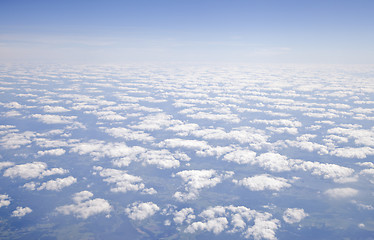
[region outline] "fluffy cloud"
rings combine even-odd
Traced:
[[[126,140],[133,140],[145,142],[150,142],[154,141],[154,137],[150,136],[149,134],[145,133],[142,131],[134,131],[126,128],[120,127],[116,128],[109,128],[104,130],[105,132],[114,137],[118,138],[122,138]]]
[[[15,164],[12,162],[6,161],[4,162],[0,162],[0,170],[4,169],[2,168],[7,168],[12,166]]]
[[[64,149],[60,148],[56,149],[52,149],[43,151],[38,151],[38,155],[40,156],[49,155],[56,156],[60,156],[64,154],[65,154],[66,151]]]
[[[194,212],[195,211],[191,208],[184,208],[179,211],[177,211],[174,213],[174,217],[173,219],[176,224],[183,224],[184,222],[189,223],[197,217],[193,214]]]
[[[291,187],[291,186],[288,182],[288,180],[283,178],[277,177],[273,177],[267,174],[263,174],[261,175],[257,175],[253,177],[243,178],[245,179],[239,180],[232,180],[235,184],[243,186],[251,190],[252,191],[260,191],[267,190],[280,191],[281,189]]]
[[[280,226],[279,220],[272,218],[271,213],[263,213],[241,206],[236,207],[231,205],[229,206],[220,206],[210,207],[204,210],[198,215],[200,219],[198,219],[187,226],[184,231],[186,233],[197,233],[203,231],[208,231],[217,234],[224,232],[229,233],[241,233],[242,236],[246,238],[252,238],[257,240],[262,239],[267,239],[271,240],[276,239],[275,232]]]
[[[349,187],[345,188],[335,188],[329,189],[325,191],[325,194],[332,198],[338,199],[343,198],[348,198],[356,196],[358,194],[358,190],[352,188],[348,188]]]
[[[141,177],[131,175],[126,172],[128,171],[113,169],[104,169],[100,166],[96,166],[93,170],[99,171],[99,175],[105,179],[102,181],[116,185],[110,189],[113,192],[120,192],[125,193],[129,191],[140,191],[145,194],[154,194],[158,192],[152,188],[145,188],[145,186],[143,182]]]
[[[168,150],[164,149],[162,150],[150,150],[146,152],[141,154],[140,157],[144,162],[144,164],[156,165],[157,167],[161,169],[176,168],[180,166],[180,162],[176,159],[174,157]]]
[[[140,221],[152,216],[158,211],[161,209],[155,204],[151,202],[136,202],[130,205],[125,209],[125,213],[127,214],[129,218],[133,220]]]
[[[230,153],[226,154],[223,158],[224,161],[233,162],[235,162],[239,164],[252,164],[255,162],[256,156],[256,152],[249,150],[237,150]]]
[[[48,113],[53,113],[66,112],[70,111],[70,110],[60,106],[51,106],[47,105],[43,107],[43,110]]]
[[[22,179],[43,178],[44,176],[48,176],[58,174],[66,174],[68,171],[64,169],[60,168],[45,169],[47,168],[47,164],[43,162],[32,162],[34,163],[29,163],[17,165],[13,167],[9,168],[4,172],[3,176],[12,178],[19,177],[24,178]]]
[[[166,147],[169,148],[183,148],[195,150],[200,150],[209,149],[210,147],[207,143],[206,141],[193,140],[189,140],[177,138],[172,138],[174,139],[167,139],[159,143],[158,146],[162,148]]]
[[[109,214],[112,208],[108,201],[104,199],[100,198],[90,199],[93,195],[93,194],[87,191],[83,191],[73,195],[74,204],[66,205],[55,208],[57,212],[66,215],[73,215],[78,218],[86,219],[91,216],[103,213]]]
[[[351,158],[355,158],[362,159],[367,157],[368,156],[374,155],[374,148],[368,147],[363,147],[357,148],[347,147],[345,148],[337,148],[331,151],[330,154],[339,157]]]
[[[59,178],[42,183],[42,185],[36,190],[44,190],[42,189],[48,190],[59,191],[63,188],[67,187],[77,182],[77,179],[71,176],[69,176],[65,178]]]
[[[27,132],[19,133],[9,133],[4,136],[0,139],[0,145],[6,149],[15,149],[20,148],[20,147],[31,143],[33,138],[34,136],[35,138],[35,133],[30,131],[25,131]]]
[[[291,224],[300,222],[302,220],[306,217],[309,216],[308,214],[304,212],[304,209],[294,208],[289,208],[285,210],[283,214],[283,220],[287,223]]]
[[[228,172],[219,173],[213,169],[209,170],[188,170],[182,171],[177,173],[176,176],[181,177],[183,181],[185,186],[185,192],[177,192],[172,196],[179,201],[185,201],[197,199],[198,196],[201,189],[213,187],[220,183],[225,179],[232,177],[233,172],[226,171]]]
[[[10,203],[10,199],[8,195],[4,194],[0,194],[0,208],[6,206],[10,205],[11,201]]]
[[[13,211],[11,216],[14,217],[22,218],[23,217],[27,214],[31,213],[32,211],[32,209],[28,207],[22,207],[18,206],[16,209],[16,210]]]
[[[38,121],[40,121],[47,124],[69,124],[74,122],[74,120],[78,117],[74,116],[68,116],[52,115],[48,114],[44,115],[40,114],[34,114],[31,116],[40,120]]]
[[[159,130],[163,128],[163,127],[167,127],[171,125],[176,121],[174,120],[172,120],[172,116],[171,115],[167,115],[163,113],[158,113],[160,114],[153,115],[149,115],[140,119],[143,120],[137,125],[130,126],[133,127],[131,128],[137,129],[150,131]]]
[[[72,146],[70,152],[75,152],[81,155],[88,154],[94,158],[95,161],[103,157],[117,158],[126,157],[131,159],[129,160],[135,159],[137,155],[145,151],[145,149],[139,146],[129,147],[124,143],[106,143],[103,141],[93,140],[88,141],[90,142],[77,143]],[[116,165],[121,166],[121,161]]]

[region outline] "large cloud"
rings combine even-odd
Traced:
[[[179,176],[183,180],[185,188],[185,192],[177,192],[172,196],[179,201],[185,201],[197,199],[198,196],[201,189],[213,187],[222,182],[224,179],[229,178],[233,175],[233,172],[228,172],[219,173],[215,170],[212,169],[208,170],[188,170],[182,171],[177,173],[176,176]]]
[[[58,174],[65,174],[69,171],[61,168],[57,168],[47,169],[47,164],[43,162],[31,162],[33,163],[28,163],[17,165],[7,169],[4,173],[3,176],[12,178],[19,177],[25,179],[39,178],[43,178],[44,176],[48,176]]]
[[[358,190],[351,188],[347,187],[345,188],[335,188],[329,189],[325,191],[325,194],[332,198],[338,199],[345,198],[350,198],[355,196],[358,194]]]
[[[73,195],[74,204],[67,205],[61,206],[56,208],[56,211],[62,214],[67,215],[73,215],[78,218],[86,219],[91,216],[103,213],[109,214],[112,208],[108,201],[104,199],[100,198],[90,199],[93,195],[93,194],[87,191],[83,191]]]
[[[259,191],[268,190],[279,191],[284,188],[288,188],[292,186],[288,183],[288,180],[283,178],[277,177],[273,177],[267,174],[263,174],[261,175],[257,175],[253,177],[250,177],[239,180],[232,180],[235,184],[243,186],[251,190],[252,191]]]
[[[158,206],[152,202],[136,202],[130,205],[125,209],[125,213],[129,216],[130,219],[140,221],[152,216],[158,211],[161,209]]]
[[[304,212],[304,209],[294,208],[289,208],[285,210],[283,214],[283,220],[287,223],[291,224],[300,222],[302,220],[306,217],[309,216],[308,214]]]

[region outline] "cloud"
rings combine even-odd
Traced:
[[[209,207],[201,212],[196,219],[196,221],[190,223],[184,230],[185,233],[195,234],[202,231],[206,231],[218,234],[224,232],[229,233],[239,233],[246,238],[252,238],[257,240],[262,239],[267,239],[272,240],[276,239],[275,232],[280,226],[279,220],[272,218],[271,213],[264,213],[249,209],[243,206],[219,206]]]
[[[338,199],[343,198],[350,198],[355,196],[358,194],[358,190],[352,188],[348,188],[349,187],[345,188],[335,188],[329,189],[325,191],[325,194],[332,198]]]
[[[54,149],[42,151],[38,151],[38,155],[40,156],[49,155],[56,156],[60,156],[64,154],[65,154],[66,151],[64,149],[60,148],[56,149]]]
[[[127,214],[130,219],[137,221],[141,221],[152,216],[158,211],[161,209],[155,204],[151,202],[135,202],[130,205],[125,209],[125,213]]]
[[[157,167],[161,169],[176,168],[180,166],[180,162],[176,159],[174,157],[168,150],[164,149],[160,150],[149,150],[144,153],[140,154],[140,159],[144,160],[144,164],[156,165]]]
[[[12,178],[19,177],[25,179],[39,178],[43,178],[44,176],[48,176],[58,174],[66,174],[68,171],[64,169],[60,168],[45,169],[47,168],[47,164],[43,162],[33,162],[31,163],[21,164],[7,169],[4,173],[3,176]]]
[[[47,124],[70,124],[74,122],[74,120],[78,117],[74,116],[68,116],[52,115],[48,114],[44,115],[40,114],[33,114],[32,117],[39,119],[39,121],[40,121]]]
[[[260,155],[256,158],[256,162],[257,164],[265,169],[269,170],[273,172],[278,172],[287,171],[291,170],[289,162],[287,159],[287,157],[279,154],[278,153],[268,152],[269,153],[264,153]]]
[[[131,160],[136,158],[137,155],[141,153],[146,151],[146,149],[142,147],[136,146],[132,147],[128,147],[127,144],[122,142],[118,143],[106,143],[103,141],[93,140],[89,140],[91,141],[80,143],[76,143],[72,145],[70,152],[74,152],[80,155],[88,154],[94,158],[94,161],[104,157],[115,158],[128,157],[127,161],[131,161]],[[121,160],[114,165],[121,166]]]
[[[67,187],[77,182],[77,179],[71,176],[69,176],[65,178],[58,178],[54,180],[50,180],[46,182],[42,183],[42,185],[41,186],[37,188],[37,190],[41,190],[45,189],[46,190],[59,191],[63,188]]]
[[[190,200],[194,200],[198,198],[199,192],[204,188],[208,188],[213,187],[220,183],[225,179],[232,177],[233,173],[228,171],[221,173],[219,173],[212,169],[209,170],[185,170],[178,173],[175,175],[183,179],[185,192],[176,192],[173,196],[175,199],[182,202]]]
[[[171,148],[183,148],[195,150],[200,150],[209,149],[210,147],[206,141],[192,140],[182,139],[178,138],[174,138],[172,139],[167,139],[159,143],[158,146],[161,148],[166,148],[164,147]]]
[[[198,113],[188,114],[186,116],[194,119],[205,119],[213,121],[224,121],[232,123],[238,123],[241,121],[240,119],[237,115],[233,114],[216,114],[205,112],[196,112]]]
[[[18,206],[12,213],[11,217],[16,217],[21,218],[25,216],[27,214],[31,213],[32,211],[32,209],[28,207],[22,207]]]
[[[66,112],[70,111],[70,110],[60,106],[51,106],[47,105],[43,107],[43,110],[48,113],[53,113]]]
[[[158,192],[152,188],[145,188],[145,186],[143,182],[141,177],[128,174],[127,171],[123,170],[111,169],[105,169],[99,166],[95,166],[93,170],[99,171],[99,175],[105,179],[102,181],[113,184],[116,186],[111,188],[111,192],[120,192],[125,193],[129,191],[140,191],[145,194],[154,194]]]
[[[222,160],[230,162],[235,162],[239,164],[254,164],[255,162],[256,156],[256,152],[249,150],[238,150],[234,151],[225,155]]]
[[[0,208],[5,206],[9,206],[11,202],[10,203],[10,199],[8,195],[6,194],[0,194]]]
[[[4,169],[2,168],[7,168],[12,166],[15,164],[12,162],[6,161],[4,162],[0,162],[0,170]]]
[[[368,156],[374,155],[374,148],[368,147],[353,148],[351,147],[346,147],[344,148],[337,148],[331,151],[330,154],[338,157],[352,158],[356,158],[361,159],[365,158]]]
[[[305,214],[304,209],[294,208],[289,208],[285,210],[283,214],[283,219],[286,223],[290,224],[297,223],[304,219],[306,217],[310,215],[306,213]]]
[[[165,127],[167,127],[171,125],[175,122],[177,121],[173,120],[171,115],[167,115],[163,113],[158,113],[160,114],[153,115],[149,115],[140,119],[143,120],[137,125],[132,125],[131,128],[150,131],[160,130]]]
[[[120,127],[116,127],[118,128],[108,128],[104,130],[105,132],[114,137],[118,138],[122,138],[126,140],[133,140],[145,142],[152,142],[156,139],[155,138],[146,133],[145,133],[142,131],[134,131],[126,128]]]
[[[273,177],[267,174],[263,174],[261,175],[257,175],[253,177],[243,178],[245,179],[239,180],[233,180],[234,183],[238,185],[243,186],[251,190],[252,191],[259,191],[268,190],[279,191],[283,189],[284,188],[288,188],[292,186],[288,183],[288,180],[283,178],[277,177]]]
[[[22,146],[30,144],[32,142],[32,138],[35,137],[35,133],[30,131],[26,131],[22,133],[9,133],[4,136],[0,139],[0,143],[3,148],[8,149],[16,149],[21,147]]]
[[[104,199],[100,198],[90,199],[93,195],[93,194],[87,191],[83,191],[73,195],[74,204],[67,205],[56,207],[56,211],[64,215],[73,215],[78,218],[86,219],[91,216],[104,213],[109,214],[112,208],[108,201]]]
[[[184,208],[179,211],[176,211],[174,214],[174,215],[173,219],[176,224],[183,224],[185,222],[189,224],[192,221],[197,217],[193,214],[194,212],[195,211],[191,208]]]
[[[253,123],[263,124],[277,126],[296,127],[294,128],[301,127],[302,125],[302,123],[298,121],[286,119],[270,120],[266,120],[256,119],[251,121]]]

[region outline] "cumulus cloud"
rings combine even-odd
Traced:
[[[183,224],[185,222],[189,224],[193,220],[197,217],[193,214],[194,212],[195,211],[191,208],[184,208],[179,211],[176,211],[174,214],[174,215],[173,219],[176,224]]]
[[[136,156],[146,150],[142,147],[137,146],[131,147],[127,146],[127,144],[122,142],[118,143],[107,143],[103,141],[93,140],[89,140],[91,141],[73,144],[70,152],[74,152],[80,155],[88,154],[94,158],[94,161],[104,157],[115,158],[121,158],[125,157],[130,159],[125,159],[128,161],[136,158]],[[121,166],[121,160],[115,165]]]
[[[131,127],[135,129],[145,130],[150,131],[160,130],[165,127],[169,127],[171,125],[176,121],[174,120],[172,120],[172,116],[171,115],[167,115],[163,113],[158,113],[160,114],[151,115],[141,118],[142,121],[137,125],[132,125]]]
[[[224,232],[229,233],[239,233],[246,238],[252,238],[257,240],[262,239],[269,239],[271,240],[276,239],[275,232],[280,226],[280,220],[274,219],[270,213],[264,213],[249,209],[243,206],[231,206],[220,206],[210,207],[202,211],[198,216],[195,221],[192,221],[184,230],[184,232],[194,234],[202,231],[206,231],[218,234]]]
[[[144,164],[156,165],[157,167],[161,169],[176,168],[180,166],[180,162],[176,159],[174,157],[168,150],[164,149],[160,150],[149,150],[144,153],[141,154],[140,157],[144,162]]]
[[[83,191],[73,195],[74,204],[60,206],[56,208],[56,211],[64,215],[73,215],[78,218],[86,219],[91,216],[103,213],[109,214],[112,208],[108,201],[104,199],[100,198],[90,199],[94,195],[87,191]]]
[[[39,178],[43,178],[44,176],[48,176],[58,174],[66,174],[68,171],[64,169],[60,168],[45,169],[47,168],[47,164],[43,162],[31,162],[33,163],[29,163],[17,165],[7,169],[4,173],[3,176],[12,178],[19,177],[25,179]]]
[[[130,129],[121,127],[116,127],[118,128],[108,128],[104,130],[105,132],[114,137],[118,138],[122,138],[126,140],[133,140],[145,142],[150,142],[154,141],[154,137],[150,136],[149,134],[145,133],[142,131],[134,131]]]
[[[111,169],[105,169],[99,166],[95,166],[93,170],[99,171],[99,175],[105,179],[102,181],[112,184],[116,185],[110,189],[113,192],[120,192],[125,193],[129,191],[140,191],[145,194],[154,194],[158,192],[152,188],[145,188],[145,186],[141,177],[128,174],[127,171],[123,170]]]
[[[127,214],[129,218],[133,220],[140,221],[150,217],[160,210],[160,209],[155,203],[151,202],[135,202],[130,205],[125,209],[125,213]]]
[[[6,194],[0,194],[0,208],[6,206],[10,205],[11,201],[10,203],[10,199],[8,195]]]
[[[209,149],[210,147],[206,141],[192,140],[182,139],[178,138],[174,138],[172,139],[167,139],[163,141],[158,144],[159,147],[163,148],[167,147],[168,148],[183,148],[195,150],[200,150]]]
[[[70,111],[70,110],[60,106],[53,106],[47,105],[43,107],[43,110],[48,113],[53,113],[66,112]]]
[[[61,148],[56,148],[58,149],[53,149],[42,151],[38,151],[38,155],[40,156],[49,155],[56,156],[60,156],[64,154],[65,154],[66,151],[65,150]]]
[[[27,214],[31,213],[32,211],[32,209],[28,207],[22,207],[18,206],[16,209],[16,210],[13,211],[11,216],[14,217],[22,218],[23,217]]]
[[[38,114],[33,114],[32,117],[36,118],[40,121],[47,124],[67,124],[75,122],[73,121],[78,117],[74,116],[64,116],[56,115],[44,114],[46,115]]]
[[[252,164],[255,162],[256,156],[256,152],[249,150],[237,150],[230,153],[226,154],[223,158],[224,161],[233,162],[235,162],[239,164]]]
[[[352,188],[348,188],[349,187],[345,188],[335,188],[329,189],[325,191],[325,194],[332,198],[338,199],[343,198],[350,198],[355,196],[358,194],[358,190]]]
[[[208,188],[213,187],[220,183],[225,179],[232,177],[233,173],[228,171],[219,174],[216,170],[211,169],[209,170],[185,170],[178,173],[175,175],[183,179],[185,192],[176,192],[173,196],[176,200],[181,201],[185,201],[197,199],[200,191],[204,188]]]
[[[304,219],[305,217],[309,216],[308,214],[304,212],[304,209],[294,208],[289,208],[285,210],[283,214],[283,219],[286,223],[290,224],[297,223]]]
[[[6,162],[0,162],[0,170],[4,169],[2,168],[7,168],[13,166],[14,164],[15,163],[8,161],[4,161]]]
[[[41,190],[45,189],[46,190],[59,191],[64,188],[69,186],[77,182],[77,179],[71,176],[69,176],[65,178],[58,178],[54,180],[50,180],[41,184],[41,186],[37,188],[37,190]]]
[[[35,137],[35,133],[30,131],[26,131],[22,133],[9,133],[2,137],[1,136],[0,142],[1,146],[6,149],[16,149],[21,147],[22,146],[27,145],[31,143],[33,138]]]
[[[274,177],[267,174],[263,174],[261,175],[257,175],[253,177],[250,177],[239,180],[233,180],[234,183],[238,185],[243,186],[251,190],[252,191],[259,191],[268,190],[279,191],[283,189],[284,188],[288,188],[292,186],[289,184],[287,179],[282,178],[278,177]]]

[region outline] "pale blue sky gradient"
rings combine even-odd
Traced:
[[[319,1],[275,1],[271,0],[249,1],[212,1],[177,0],[151,1],[142,0],[132,1],[12,1],[2,0],[0,4],[0,62],[5,63],[17,62],[36,63],[141,63],[175,62],[202,63],[333,63],[355,63],[374,64],[374,1]]]

